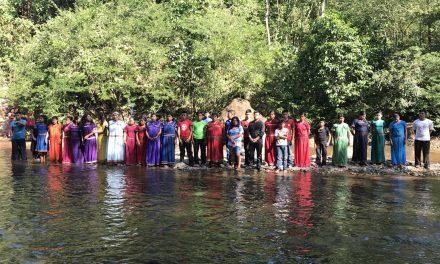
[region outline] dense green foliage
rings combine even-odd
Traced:
[[[426,107],[440,125],[440,1],[392,0],[388,1],[310,0],[297,1],[215,0],[168,1],[122,0],[60,0],[56,1],[34,0],[1,0],[2,14],[0,18],[0,41],[7,44],[0,47],[0,79],[8,89],[8,98],[23,108],[53,114],[72,112],[81,109],[96,111],[129,110],[132,106],[137,112],[156,111],[175,111],[184,108],[194,111],[202,109],[221,110],[234,97],[250,99],[254,107],[263,111],[286,108],[308,113],[312,119],[322,116],[333,119],[339,111],[351,115],[361,110],[383,110],[387,115],[397,111],[409,116]]]
[[[21,43],[25,43],[29,39],[33,24],[26,20],[14,17],[13,14],[13,7],[7,2],[3,2],[0,0],[0,96],[4,98],[6,89],[9,84],[12,71],[13,60],[16,58],[18,47]]]

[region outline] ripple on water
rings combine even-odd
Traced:
[[[377,177],[335,175],[331,176],[314,174],[310,172],[294,172],[285,176],[278,176],[272,173],[243,173],[238,181],[235,172],[183,171],[147,169],[140,167],[72,166],[48,166],[36,164],[9,163],[7,151],[0,149],[0,259],[2,263],[147,263],[241,263],[383,263],[395,260],[402,263],[435,263],[440,257],[440,180],[431,178]]]

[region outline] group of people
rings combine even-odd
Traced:
[[[277,171],[286,170],[293,166],[307,167],[311,165],[309,146],[309,136],[313,135],[316,152],[316,164],[320,166],[327,165],[327,148],[333,140],[333,150],[332,165],[344,167],[348,164],[348,146],[353,135],[353,154],[352,161],[363,165],[367,165],[367,150],[370,133],[372,138],[371,147],[371,162],[377,164],[385,163],[385,135],[386,125],[381,112],[377,112],[373,121],[367,121],[365,112],[361,112],[349,127],[343,115],[339,115],[337,122],[330,129],[323,118],[314,129],[307,121],[305,114],[301,114],[299,120],[293,119],[285,109],[279,118],[275,111],[271,111],[267,120],[263,121],[262,117],[258,111],[247,110],[243,121],[237,117],[234,110],[228,110],[226,122],[221,121],[218,114],[197,113],[194,121],[190,120],[186,112],[181,113],[181,119],[176,121],[171,113],[163,117],[153,114],[148,118],[144,116],[136,123],[134,118],[129,118],[126,124],[119,113],[114,112],[110,121],[106,120],[104,114],[99,114],[96,123],[90,114],[85,114],[81,119],[79,116],[67,117],[64,124],[60,124],[57,117],[53,117],[49,125],[43,116],[39,117],[33,125],[32,134],[32,151],[41,162],[46,162],[46,155],[51,162],[76,163],[97,163],[156,166],[175,166],[175,146],[179,145],[181,163],[187,155],[189,166],[221,166],[224,162],[224,146],[226,146],[226,166],[238,169],[242,168],[241,153],[244,146],[244,165],[248,167],[255,166],[259,171],[263,163],[262,156],[264,147],[265,163]],[[391,149],[391,159],[393,166],[406,166],[407,123],[396,113],[394,119],[388,126]],[[434,130],[432,121],[426,118],[426,112],[419,112],[419,118],[413,124],[415,135],[415,166],[422,165],[421,155],[423,151],[423,166],[429,168],[430,133]],[[13,160],[26,160],[26,132],[27,122],[19,112],[15,112],[15,118],[10,124]]]
[[[351,126],[345,123],[345,119],[343,115],[339,115],[339,121],[332,126],[333,138],[333,154],[332,161],[334,165],[340,166],[344,166],[348,163],[347,150],[350,140],[350,136],[353,135],[353,152],[352,161],[363,165],[367,165],[367,151],[369,139],[369,135],[371,135],[371,162],[375,164],[383,164],[385,161],[385,139],[386,123],[382,118],[383,116],[381,112],[376,113],[374,118],[370,123],[366,118],[366,113],[363,111],[359,113],[358,118],[354,120]],[[418,119],[413,122],[413,130],[415,134],[415,139],[414,143],[415,151],[415,166],[419,167],[423,164],[424,168],[429,169],[429,158],[431,134],[434,130],[433,122],[426,117],[426,111],[420,111]],[[391,162],[393,166],[401,167],[407,165],[406,154],[406,145],[408,137],[407,123],[401,119],[398,113],[393,115],[393,121],[388,125],[389,137],[391,149]],[[318,149],[325,151],[325,147],[317,145],[317,163],[320,155]],[[320,126],[324,129],[324,124],[321,122]],[[423,153],[423,163],[421,158]]]

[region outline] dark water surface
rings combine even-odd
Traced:
[[[234,172],[214,172],[210,171],[186,172],[170,170],[148,170],[138,167],[50,166],[28,163],[10,163],[8,151],[3,147],[0,151],[0,263],[147,263],[152,260],[158,263],[391,263],[440,263],[440,180],[435,178],[378,177],[345,175],[323,176],[307,172],[297,172],[284,177],[269,173],[241,173],[242,180],[236,181]]]

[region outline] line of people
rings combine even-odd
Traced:
[[[349,127],[343,115],[339,115],[338,120],[329,130],[323,118],[313,130],[307,121],[305,114],[301,114],[299,120],[292,119],[286,109],[279,119],[275,111],[271,111],[267,120],[263,122],[262,117],[258,111],[247,110],[245,118],[241,120],[236,116],[234,110],[229,110],[227,120],[223,123],[217,114],[197,113],[196,120],[191,121],[185,112],[181,113],[181,119],[176,122],[172,114],[167,114],[164,120],[154,113],[148,118],[141,118],[137,125],[133,118],[129,118],[127,124],[122,120],[120,114],[116,112],[112,114],[112,120],[107,122],[104,115],[100,113],[96,124],[91,115],[67,117],[65,124],[60,124],[57,117],[52,118],[49,125],[43,116],[36,120],[32,135],[33,142],[32,149],[41,162],[45,162],[48,155],[51,162],[75,163],[97,163],[157,166],[161,165],[172,166],[176,163],[175,156],[175,145],[179,145],[181,163],[187,155],[189,166],[221,166],[224,161],[224,146],[226,146],[227,165],[239,170],[242,166],[241,148],[244,147],[244,163],[246,167],[255,166],[259,171],[263,163],[262,156],[264,147],[265,155],[265,163],[277,171],[286,170],[293,166],[308,167],[312,164],[309,149],[309,136],[313,135],[316,152],[316,164],[320,166],[327,165],[327,148],[333,140],[333,150],[332,165],[344,167],[348,164],[348,147],[350,143],[350,136],[354,136],[352,161],[363,165],[367,165],[367,150],[370,133],[372,138],[371,149],[371,162],[377,164],[385,163],[385,123],[379,111],[372,122],[367,121],[365,112],[361,112]],[[407,123],[396,114],[388,127],[390,138],[392,164],[396,166],[406,166]],[[432,121],[426,118],[426,113],[422,111],[413,125],[415,133],[415,166],[422,165],[421,155],[423,151],[423,166],[429,168],[430,133],[434,130]],[[15,120],[10,123],[12,134],[12,160],[26,160],[26,146],[25,142],[27,120],[23,119],[20,113],[16,111]]]

